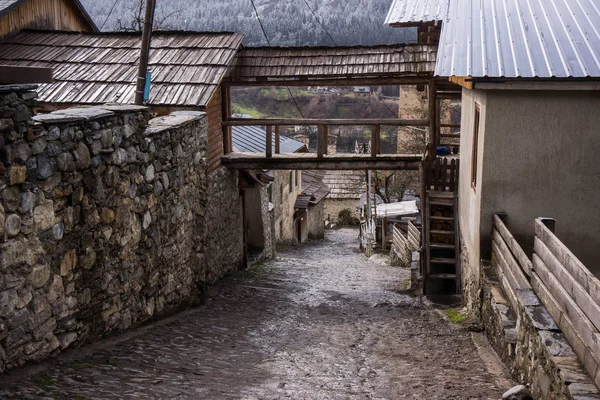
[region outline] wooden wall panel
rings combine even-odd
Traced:
[[[8,14],[0,18],[0,39],[11,34],[14,34],[24,29],[56,30],[71,31],[82,31],[91,32],[93,29],[84,17],[79,9],[70,0],[29,0],[18,7]]]
[[[210,172],[220,166],[223,153],[222,113],[221,96],[221,90],[219,87],[213,95],[209,103],[206,111],[208,120],[208,167]]]

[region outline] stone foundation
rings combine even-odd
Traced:
[[[480,318],[481,314],[481,310],[483,287],[482,288],[483,276],[480,263],[474,263],[469,254],[469,253],[461,234],[460,243],[461,247],[460,262],[462,285],[462,294],[464,302],[471,315],[476,318]]]
[[[221,169],[207,175],[207,122],[204,112],[180,112],[151,120],[145,107],[115,106],[71,109],[30,118],[36,94],[26,88],[0,88],[0,303],[0,371],[43,359],[64,349],[80,345],[112,332],[123,330],[164,313],[196,302],[204,286],[239,268],[243,262],[242,228],[237,173]]]

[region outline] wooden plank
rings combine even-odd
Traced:
[[[532,264],[531,262],[516,240],[512,235],[502,220],[498,215],[494,215],[494,225],[500,234],[512,253],[518,261],[521,267],[525,273],[530,277],[532,269]]]
[[[520,309],[516,294],[511,283],[509,281],[506,275],[507,275],[500,264],[498,258],[496,257],[497,253],[492,253],[492,266],[495,270],[499,281],[507,297],[510,302],[513,309],[516,313]]]
[[[508,269],[509,267],[512,275],[515,277],[517,285],[515,288],[531,288],[526,276],[523,271],[523,270],[506,243],[497,229],[493,229],[493,241],[498,245],[498,250],[506,261]]]
[[[420,161],[414,159],[413,155],[407,156],[392,156],[381,155],[376,158],[372,158],[369,154],[365,157],[348,157],[338,154],[330,155],[326,155],[319,159],[317,154],[311,153],[299,153],[275,155],[269,158],[259,154],[250,155],[245,153],[242,157],[237,153],[230,153],[222,157],[222,163],[229,168],[238,169],[308,170],[306,169],[327,170],[335,169],[346,170],[366,170],[370,169],[389,170],[418,170],[420,165]]]
[[[501,271],[501,273],[506,279],[512,290],[516,293],[516,289],[520,289],[522,288],[514,274],[512,270],[508,265],[508,261],[502,253],[496,241],[492,241],[492,249],[497,264],[497,268]]]
[[[435,145],[436,141],[436,119],[437,114],[436,99],[436,92],[435,81],[431,80],[428,84],[428,127],[429,131],[428,132],[427,143]]]
[[[350,78],[344,77],[330,78],[316,76],[314,77],[303,77],[296,79],[273,79],[258,81],[260,80],[248,80],[240,78],[230,78],[224,83],[229,86],[243,86],[250,87],[273,86],[355,86],[406,85],[421,85],[428,84],[431,79],[430,77],[390,76],[379,75],[379,77],[354,77]]]
[[[275,126],[275,154],[280,154],[280,128],[279,126]]]
[[[459,209],[458,198],[458,192],[454,192],[453,198],[454,208],[453,206],[454,217],[456,218],[453,223],[454,229],[454,241],[455,247],[456,265],[455,269],[457,277],[456,282],[456,293],[458,294],[462,293],[462,277],[460,243],[460,236],[458,220],[458,216],[457,214]]]
[[[222,122],[224,126],[253,126],[280,125],[288,126],[292,125],[311,126],[325,125],[346,126],[370,126],[375,125],[398,126],[428,126],[428,120],[412,120],[390,119],[279,119],[235,118],[229,118]]]
[[[424,218],[422,221],[425,225],[423,231],[424,232],[423,239],[424,254],[423,269],[424,294],[429,294],[429,290],[430,288],[429,284],[430,264],[430,260],[431,256],[430,251],[430,212],[431,210],[429,193],[425,192],[425,197]]]
[[[571,323],[573,328],[581,338],[585,345],[600,359],[600,334],[584,313],[576,304],[557,279],[537,254],[533,255],[533,266],[534,270],[549,291],[551,295],[560,307],[563,313],[563,318],[558,322],[559,328],[566,314]]]
[[[325,124],[322,128],[322,138],[321,142],[323,147],[322,150],[323,154],[326,155],[328,154],[328,126],[326,125]]]
[[[273,145],[272,139],[272,135],[273,127],[267,124],[266,129],[266,157],[271,159],[272,155],[272,143]]]
[[[371,154],[374,158],[375,157],[380,153],[380,125],[375,125],[372,130],[371,133]]]
[[[573,277],[590,296],[596,304],[600,304],[600,282],[570,250],[544,225],[540,219],[536,219],[535,224],[535,234],[550,250]]]
[[[444,158],[442,159],[441,160],[441,174],[440,178],[441,186],[441,191],[446,191],[447,189],[447,185],[448,177],[447,179],[448,163],[448,159]]]
[[[8,66],[0,65],[0,84],[17,84],[40,83],[53,83],[53,73],[51,68],[33,67]]]
[[[542,260],[545,265],[557,279],[565,290],[586,315],[598,330],[600,330],[600,305],[596,303],[584,289],[573,277],[544,243],[536,236],[534,244],[534,250],[536,255]]]
[[[322,158],[324,154],[323,149],[324,148],[323,141],[323,137],[324,137],[323,133],[323,129],[324,129],[323,125],[319,125],[317,128],[317,156],[318,158]]]

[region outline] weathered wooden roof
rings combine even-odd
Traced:
[[[412,75],[430,75],[434,72],[437,50],[437,46],[417,45],[407,45],[380,46],[366,47],[361,46],[349,47],[298,47],[292,48],[270,47],[243,48],[235,59],[235,68],[231,75],[232,79],[242,80],[256,78],[291,78],[300,77],[323,78],[346,77],[378,77]]]
[[[79,33],[27,31],[0,43],[0,64],[51,67],[54,71],[55,83],[39,85],[39,101],[57,103],[95,104],[112,102],[121,103],[132,103],[134,98],[141,39],[141,33]],[[156,32],[152,37],[149,68],[152,72],[152,83],[148,105],[205,107],[230,67],[234,57],[241,44],[242,35],[235,33],[163,32]]]
[[[301,182],[302,190],[302,195],[309,196],[309,204],[318,204],[330,191],[329,187],[323,182],[323,180],[326,174],[326,171],[320,171],[307,170],[302,172],[302,178]]]
[[[330,188],[330,192],[327,198],[338,199],[359,199],[361,195],[365,190],[366,184],[366,175],[364,171],[331,170],[329,170],[322,181]]]
[[[0,0],[0,17],[4,16],[23,4],[29,0]],[[93,31],[100,31],[96,25],[91,17],[83,6],[79,0],[70,0],[80,12],[85,20],[89,24]]]

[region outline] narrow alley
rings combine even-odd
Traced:
[[[225,279],[209,293],[205,304],[166,319],[86,347],[72,350],[42,364],[11,372],[0,377],[0,398],[109,399],[390,399],[499,399],[512,382],[480,336],[443,321],[439,314],[405,291],[409,271],[368,261],[358,250],[356,229],[327,231],[326,239],[282,250],[277,258]]]

